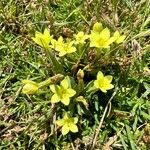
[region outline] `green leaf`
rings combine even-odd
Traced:
[[[150,115],[142,111],[140,112],[142,116],[146,119],[150,121]]]
[[[132,39],[135,39],[143,37],[148,36],[150,35],[150,29],[147,30],[142,32],[141,32],[133,37]]]
[[[129,142],[130,142],[131,150],[137,150],[136,146],[132,138],[133,136],[131,132],[130,127],[127,125],[126,124],[126,129]]]
[[[95,103],[95,108],[97,112],[99,110],[98,101],[95,101],[94,105]]]
[[[121,142],[123,146],[124,150],[128,150],[127,144],[125,142],[124,136],[121,134],[119,134],[119,136],[121,140]]]
[[[144,82],[143,84],[146,90],[142,96],[143,97],[147,97],[150,93],[150,85],[148,83]]]
[[[136,131],[137,127],[138,117],[136,114],[135,119],[133,125],[133,130]]]

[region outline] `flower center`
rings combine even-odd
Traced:
[[[67,94],[67,90],[63,88],[62,88],[60,92],[61,93],[61,97],[63,97]]]

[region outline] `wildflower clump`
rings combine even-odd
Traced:
[[[108,27],[103,27],[102,23],[96,22],[91,30],[89,34],[81,31],[73,35],[72,38],[66,38],[61,36],[60,35],[58,39],[52,38],[56,36],[51,36],[47,28],[44,31],[44,33],[36,32],[34,37],[32,38],[35,43],[39,45],[43,48],[46,55],[48,61],[51,67],[47,70],[51,77],[43,81],[38,83],[29,80],[23,81],[24,85],[22,91],[25,94],[34,94],[40,89],[46,86],[45,91],[40,90],[39,95],[42,94],[42,98],[44,92],[48,95],[44,96],[49,100],[54,108],[53,110],[57,121],[54,120],[59,127],[60,125],[61,129],[62,135],[67,135],[70,131],[74,133],[78,132],[78,128],[77,123],[78,123],[80,127],[84,127],[84,123],[81,122],[86,122],[86,119],[83,121],[83,114],[86,115],[90,107],[95,111],[94,109],[98,109],[95,102],[95,108],[93,108],[91,101],[93,93],[88,93],[90,92],[100,90],[105,93],[109,90],[114,88],[112,81],[113,77],[110,75],[105,75],[101,72],[102,66],[99,62],[99,60],[104,60],[109,57],[111,53],[107,53],[110,49],[115,47],[115,44],[120,44],[125,40],[126,36],[124,35],[120,35],[119,31],[112,33]],[[94,72],[98,72],[96,80],[93,81]],[[107,49],[104,53],[100,53],[99,49]],[[57,119],[61,117],[61,113],[65,112],[65,113],[62,119]],[[71,117],[75,114],[76,117]]]
[[[76,124],[77,124],[78,120],[78,118],[76,117],[74,118],[72,117],[67,113],[66,112],[63,118],[64,119],[57,120],[56,123],[58,126],[62,126],[62,134],[65,135],[70,131],[74,133],[78,132],[78,128]]]
[[[58,85],[51,85],[50,88],[53,93],[54,93],[52,97],[51,98],[51,102],[54,103],[62,102],[64,105],[69,105],[70,101],[70,98],[74,96],[76,93],[76,91],[71,88],[70,85],[70,81],[69,77],[65,77],[65,79],[61,81],[60,86]]]

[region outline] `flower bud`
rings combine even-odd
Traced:
[[[93,31],[97,32],[101,32],[103,29],[103,25],[100,23],[96,22],[93,27]]]
[[[39,88],[38,84],[36,82],[29,80],[23,80],[22,82],[25,84],[22,89],[22,93],[27,94],[33,94],[37,92]]]
[[[84,71],[80,69],[79,70],[77,73],[77,76],[78,80],[85,78],[84,77]]]

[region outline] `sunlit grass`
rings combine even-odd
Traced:
[[[89,1],[71,0],[62,1],[58,0],[52,1],[26,1],[10,1],[2,0],[0,3],[0,95],[0,149],[48,149],[70,149],[92,149],[93,145],[97,149],[118,149],[145,150],[149,149],[150,127],[149,123],[150,119],[149,113],[150,83],[150,43],[149,36],[150,36],[149,1],[136,1],[122,0],[103,1],[93,0]],[[109,51],[105,50],[100,60],[97,59],[98,55],[94,52],[93,48],[85,47],[89,50],[86,58],[84,53],[78,57],[78,55],[62,60],[63,70],[71,79],[73,89],[81,89],[77,91],[77,103],[68,108],[61,103],[54,105],[50,102],[53,95],[50,91],[49,86],[44,86],[34,95],[26,95],[22,93],[22,87],[24,86],[21,81],[27,79],[41,83],[54,75],[57,70],[52,70],[53,67],[47,55],[32,39],[35,35],[35,31],[43,32],[47,26],[54,38],[58,39],[61,35],[64,39],[69,38],[73,39],[76,33],[82,31],[86,34],[90,33],[95,22],[101,22],[104,26],[109,28],[112,32],[119,31],[119,33],[126,35],[126,39],[122,44],[112,47]],[[61,133],[61,127],[56,125],[56,121],[63,118],[62,109],[64,110],[76,112],[78,117],[78,133],[69,133],[64,136]],[[97,70],[101,71],[106,75],[112,75],[114,88],[110,90],[106,94],[100,91],[102,90],[94,91],[88,87],[92,87],[92,81],[96,80]],[[62,78],[52,78],[58,86]],[[79,69],[84,70],[84,74],[77,73]],[[71,114],[72,118],[77,116]],[[57,116],[62,116],[58,119]]]

